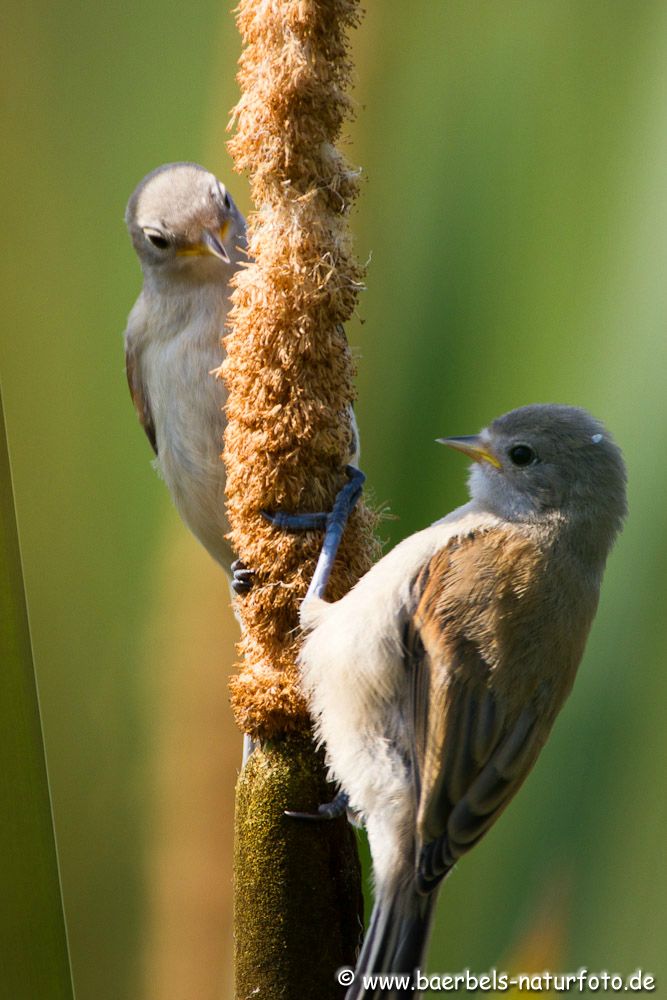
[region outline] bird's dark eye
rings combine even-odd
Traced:
[[[508,455],[513,464],[520,467],[524,467],[533,463],[536,459],[536,455],[532,448],[523,444],[518,444],[509,449]]]
[[[169,247],[170,243],[169,239],[159,230],[147,228],[143,230],[146,239],[155,247],[161,250],[167,249]]]
[[[224,185],[220,181],[216,181],[215,185],[211,190],[211,195],[213,199],[223,203],[225,209],[229,210],[231,207],[231,200]]]

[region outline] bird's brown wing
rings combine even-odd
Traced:
[[[404,637],[406,668],[410,672],[411,690],[410,720],[414,749],[413,770],[417,803],[416,877],[419,890],[429,892],[444,876],[455,862],[484,835],[511,799],[532,767],[543,741],[537,722],[537,707],[528,683],[516,699],[507,699],[497,680],[507,664],[503,662],[503,643],[498,641],[499,609],[504,628],[511,613],[511,592],[524,589],[526,581],[518,580],[518,571],[526,572],[525,554],[514,568],[508,592],[499,576],[493,538],[486,534],[482,545],[477,535],[451,544],[435,556],[414,584],[419,596],[416,611],[407,626]]]
[[[141,424],[156,455],[158,451],[156,433],[150,406],[150,402],[141,377],[141,368],[137,352],[127,345],[126,350],[126,370],[129,388],[133,403]]]

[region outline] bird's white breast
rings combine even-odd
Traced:
[[[406,620],[413,612],[411,586],[421,567],[454,537],[498,524],[496,516],[481,511],[471,502],[424,530],[404,540],[374,566],[347,595],[334,604],[314,600],[302,607],[302,625],[311,629],[300,654],[302,681],[320,737],[325,740],[331,771],[349,795],[352,808],[364,815],[372,814],[379,799],[385,804],[393,802],[397,811],[406,811],[409,788],[403,764],[397,760],[397,746],[386,739],[386,734],[402,729],[399,719],[391,719],[400,704],[405,704],[404,689],[407,682],[402,654],[402,633]]]
[[[224,296],[210,288],[204,288],[191,300],[189,311],[171,314],[163,296],[159,316],[153,317],[151,338],[145,340],[142,355],[142,374],[154,421],[158,448],[157,467],[166,483],[181,517],[199,540],[225,568],[229,567],[231,551],[223,536],[229,529],[224,510],[225,467],[220,457],[223,445],[225,389],[222,382],[211,373],[223,360],[223,351],[220,341],[223,334],[227,308]]]

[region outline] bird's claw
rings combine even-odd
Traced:
[[[347,812],[349,798],[347,793],[340,791],[331,802],[326,803],[319,805],[316,812],[302,812],[289,810],[285,810],[285,815],[291,818],[317,822],[322,821],[326,821],[339,818]]]
[[[231,564],[232,578],[231,586],[235,593],[240,596],[246,595],[252,588],[254,581],[254,571],[246,567],[240,559],[237,559]]]

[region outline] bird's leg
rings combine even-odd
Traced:
[[[353,466],[349,465],[345,467],[348,481],[340,490],[329,513],[288,514],[280,511],[275,513],[262,511],[262,515],[276,527],[290,531],[305,531],[325,528],[324,540],[316,568],[305,598],[306,601],[313,597],[323,597],[348,518],[361,495],[365,476],[361,471]]]
[[[364,473],[349,464],[345,469],[349,480],[338,493],[330,513],[320,513],[297,515],[291,515],[280,512],[274,515],[263,512],[264,516],[276,526],[288,530],[311,530],[321,527],[325,527],[325,535],[315,571],[304,600],[323,597],[349,515],[360,498],[365,478]],[[346,792],[340,791],[331,802],[319,805],[316,812],[311,813],[289,810],[284,813],[291,818],[312,821],[332,820],[342,816],[347,812],[348,798]]]
[[[312,821],[318,821],[335,819],[343,816],[346,812],[349,800],[348,796],[345,792],[340,791],[331,802],[319,805],[316,813],[285,810],[285,815],[291,818]]]

